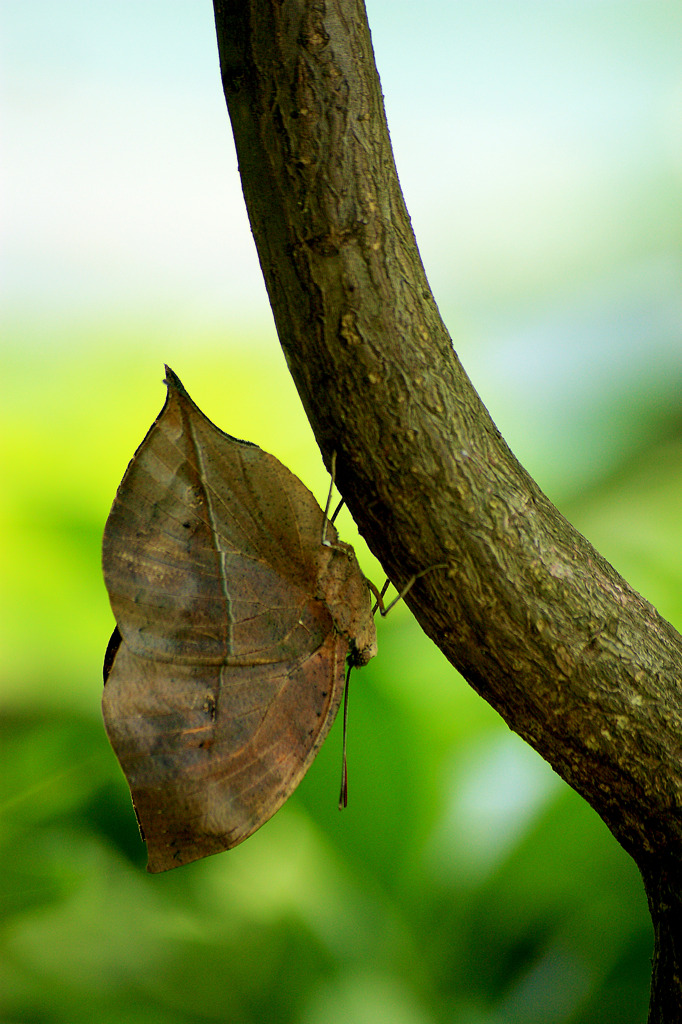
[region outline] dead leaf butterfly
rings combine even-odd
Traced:
[[[218,429],[195,405],[174,373],[166,366],[167,401],[126,470],[106,524],[103,545],[104,576],[117,626],[106,653],[103,709],[106,731],[128,781],[148,854],[148,871],[163,871],[238,845],[269,819],[296,788],[315,757],[336,716],[343,692],[346,659],[363,666],[377,653],[369,587],[350,545],[340,542],[332,522],[325,522],[326,543],[321,542],[324,513],[309,490],[273,456]]]

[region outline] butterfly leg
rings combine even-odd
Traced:
[[[327,539],[326,534],[327,526],[327,522],[334,523],[339,513],[345,502],[342,497],[333,513],[329,519],[329,512],[333,491],[335,484],[336,460],[336,451],[333,450],[331,457],[330,486],[324,511],[322,527],[322,534],[321,543],[325,546],[333,546],[333,542]]]
[[[367,580],[368,586],[376,598],[376,602],[372,610],[372,614],[376,614],[377,609],[381,616],[385,617],[388,613],[398,602],[404,598],[416,581],[428,573],[436,569],[443,568],[447,568],[447,563],[440,563],[429,567],[412,576],[408,581],[406,585],[388,605],[384,605],[383,599],[390,584],[390,580],[387,579],[380,592],[371,581]]]

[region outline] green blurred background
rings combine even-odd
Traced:
[[[354,679],[349,739],[350,807],[339,815],[340,728],[334,730],[300,789],[276,817],[238,849],[161,876],[148,876],[126,785],[104,735],[99,712],[102,655],[113,624],[98,565],[102,526],[125,466],[163,402],[163,361],[171,363],[203,410],[221,427],[274,453],[323,498],[327,479],[277,343],[246,219],[218,70],[210,2],[4,0],[0,8],[3,141],[2,287],[0,742],[0,1024],[192,1024],[263,1021],[297,1024],[501,1024],[505,1022],[642,1022],[646,1014],[651,933],[638,872],[592,811],[477,698],[416,627],[404,607],[379,624],[380,656]],[[682,153],[682,9],[668,0],[499,0],[414,2],[370,0],[369,13],[400,175],[428,274],[463,363],[513,449],[556,504],[673,624],[682,624],[681,205]],[[382,571],[359,541],[360,564],[379,583]],[[347,512],[341,535],[356,542]]]

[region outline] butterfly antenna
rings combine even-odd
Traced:
[[[339,800],[339,809],[341,810],[347,807],[348,799],[347,753],[347,738],[349,682],[352,665],[348,664],[345,683],[343,722],[343,734],[342,771],[341,786]]]

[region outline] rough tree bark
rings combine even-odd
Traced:
[[[336,449],[338,486],[369,545],[397,587],[426,566],[446,562],[449,568],[424,575],[405,598],[421,625],[475,690],[593,806],[640,868],[646,885],[656,936],[650,1023],[682,1021],[682,841],[681,700],[682,638],[591,546],[549,501],[511,453],[461,367],[426,280],[396,174],[363,1],[356,0],[214,0],[223,85],[234,132],[245,199],[282,347],[327,465]]]

